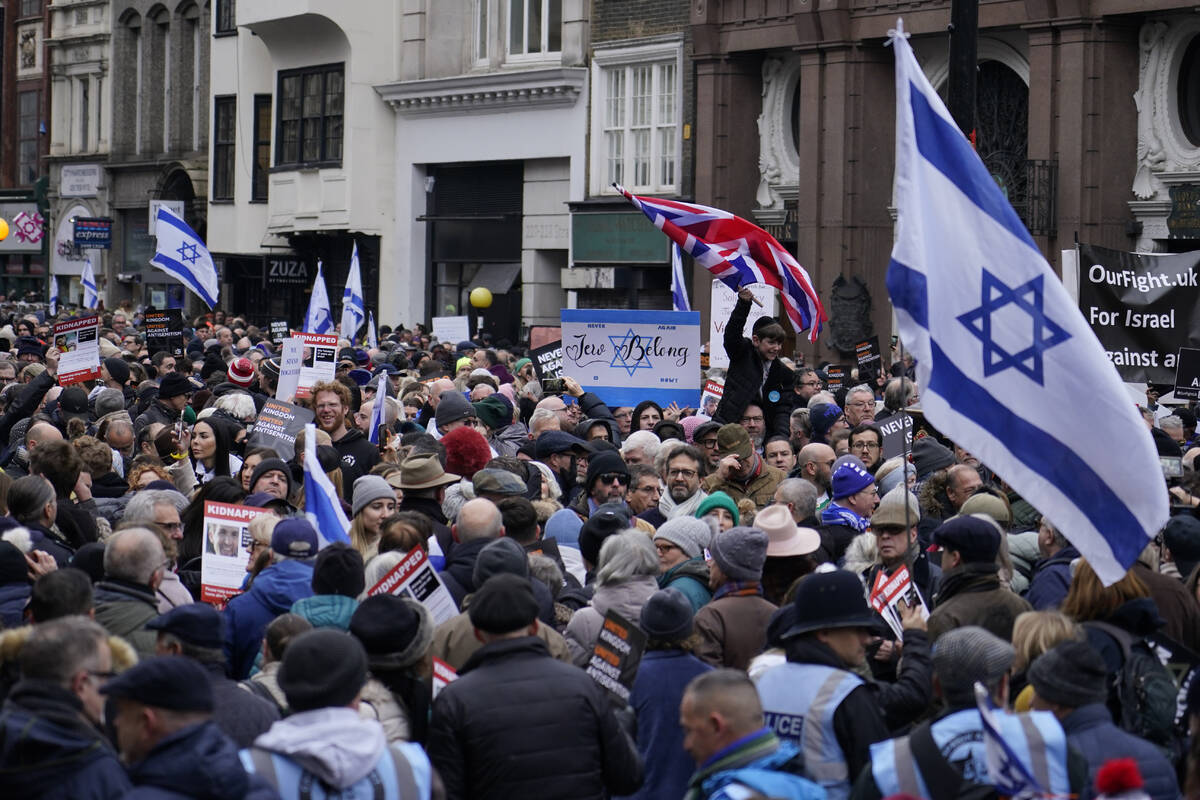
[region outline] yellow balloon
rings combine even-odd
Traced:
[[[470,292],[469,299],[472,306],[476,308],[488,308],[492,305],[493,297],[489,289],[482,287],[477,287]]]
[[[9,233],[9,226],[6,220],[0,218],[0,241],[6,239]]]

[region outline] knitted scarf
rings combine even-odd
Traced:
[[[842,506],[835,502],[830,502],[822,512],[820,517],[822,525],[844,525],[852,528],[860,533],[866,530],[869,525],[869,520],[862,517],[855,512]]]

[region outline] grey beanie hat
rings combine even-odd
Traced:
[[[708,523],[700,519],[689,516],[681,516],[669,520],[658,528],[653,537],[655,541],[662,539],[679,547],[688,558],[694,558],[701,555],[704,549],[708,548],[712,537],[712,530]]]
[[[939,637],[933,647],[932,658],[935,676],[939,679],[947,706],[952,708],[975,707],[974,683],[979,682],[989,687],[1007,673],[1012,664],[1015,653],[1011,644],[981,627],[975,626],[964,626],[950,631]]]
[[[439,430],[445,425],[470,417],[475,417],[475,410],[469,401],[458,391],[451,391],[442,394],[434,416]]]
[[[732,528],[713,537],[709,545],[709,549],[713,559],[728,581],[757,581],[761,580],[769,539],[767,533],[758,528],[740,526]]]
[[[1107,695],[1108,669],[1103,659],[1095,649],[1085,641],[1068,640],[1060,643],[1035,659],[1027,671],[1028,678],[1038,696],[1051,703],[1076,708],[1086,705],[1105,702]]]
[[[525,577],[529,576],[528,556],[523,547],[511,538],[501,537],[483,547],[477,555],[472,573],[472,582],[477,590],[489,579],[495,575],[507,573]]]
[[[352,515],[357,516],[361,510],[374,501],[380,499],[388,499],[395,500],[395,490],[389,485],[385,479],[377,475],[364,475],[354,481],[352,489]]]

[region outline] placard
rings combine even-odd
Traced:
[[[280,358],[280,376],[276,389],[276,398],[283,401],[292,401],[296,396],[304,350],[304,342],[298,338],[288,337],[283,340]]]
[[[1173,395],[1175,398],[1191,400],[1200,399],[1200,348],[1179,348]]]
[[[911,453],[914,425],[911,415],[906,412],[901,411],[892,416],[876,422],[882,433],[882,456],[884,460],[907,453]]]
[[[846,365],[830,365],[825,368],[826,377],[825,382],[827,390],[835,394],[840,391],[847,388],[847,381],[849,380],[850,370]]]
[[[698,312],[683,312],[591,309],[587,310],[563,309],[561,313],[563,336],[563,376],[575,378],[584,389],[595,393],[609,406],[635,406],[644,400],[654,400],[664,407],[674,403],[681,407],[690,407],[700,391],[699,347],[700,343],[700,316]]]
[[[557,378],[561,376],[563,367],[562,360],[562,342],[560,340],[529,350],[527,355],[531,360],[535,374],[539,381],[548,378]]]
[[[145,333],[148,353],[152,356],[157,352],[165,351],[177,357],[181,357],[184,353],[183,346],[183,323],[182,312],[179,308],[170,310],[147,312],[143,314],[143,328]]]
[[[98,331],[100,320],[99,315],[89,315],[55,323],[53,331],[53,346],[60,354],[58,369],[58,384],[64,386],[84,381],[100,379],[100,360],[98,342]]]
[[[435,700],[441,690],[458,678],[457,671],[450,665],[446,662],[436,657],[432,657],[432,695]]]
[[[338,336],[334,334],[324,334],[293,332],[293,338],[299,339],[302,345],[301,361],[295,397],[301,399],[309,396],[311,388],[319,382],[333,381],[335,374]]]
[[[726,325],[737,301],[737,293],[719,280],[712,280],[709,344],[709,368],[729,368],[729,359],[723,344],[723,339]],[[775,308],[775,289],[765,284],[748,284],[753,296],[763,305],[752,303],[742,337],[750,337],[755,320],[765,316],[774,316]]]
[[[585,672],[603,688],[622,701],[627,703],[630,695],[647,639],[644,632],[613,610],[609,610],[606,614],[589,662]]]
[[[878,336],[860,342],[855,345],[855,350],[860,379],[865,381],[867,372],[877,376],[880,371],[882,362]]]
[[[716,409],[720,402],[723,396],[723,391],[724,379],[709,379],[704,382],[698,407],[699,413],[711,417],[715,416]]]
[[[270,338],[273,342],[278,343],[287,338],[289,330],[289,325],[287,321],[281,320],[270,321],[269,329],[270,333]]]
[[[295,454],[295,440],[306,424],[313,423],[315,412],[292,403],[276,399],[267,399],[253,424],[247,442],[248,447],[268,447],[273,449],[282,460],[290,461]]]
[[[1165,255],[1133,253],[1080,244],[1078,270],[1080,310],[1124,382],[1167,384],[1174,380],[1178,348],[1183,347],[1200,347],[1200,252]]]
[[[923,618],[928,619],[928,609],[912,581],[908,566],[902,565],[890,576],[886,575],[882,569],[878,570],[869,598],[869,603],[886,621],[898,640],[903,639],[903,626],[898,607],[898,603],[903,599],[908,606],[920,605]]]
[[[268,512],[256,507],[206,501],[204,505],[204,541],[201,566],[201,602],[206,602],[222,608],[229,599],[242,591],[253,544],[253,539],[249,531],[249,523],[257,515]]]
[[[457,343],[470,339],[469,328],[469,319],[467,315],[461,316],[432,317],[432,334],[442,343],[449,346],[453,350]]]
[[[458,610],[455,601],[431,565],[425,551],[415,547],[410,553],[369,590],[368,595],[389,594],[406,596],[421,602],[430,612],[436,626],[458,615]]]

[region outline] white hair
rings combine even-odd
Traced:
[[[836,405],[836,399],[832,393],[827,390],[823,390],[814,394],[808,401],[808,408],[811,410],[815,405],[823,403],[827,404]]]
[[[649,575],[657,575],[659,568],[657,554],[652,539],[643,531],[636,529],[628,529],[605,539],[601,547],[596,575],[596,582],[598,586],[620,583],[638,576]]]
[[[215,399],[213,407],[223,411],[242,422],[247,423],[253,421],[258,414],[253,399],[248,393],[238,392],[229,392]]]
[[[640,430],[631,433],[625,439],[621,447],[621,454],[625,455],[639,449],[643,450],[647,462],[653,463],[659,449],[661,442],[657,435],[650,431]]]
[[[365,599],[366,593],[373,587],[391,570],[405,558],[408,554],[402,551],[388,551],[377,555],[367,562],[365,569],[365,589],[359,599]]]

